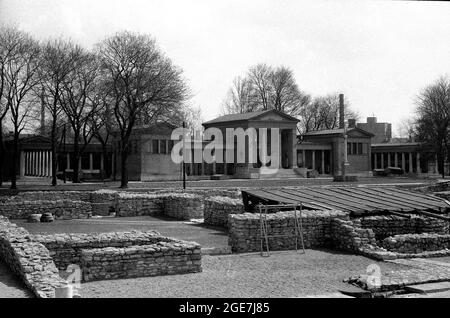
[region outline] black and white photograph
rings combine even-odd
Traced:
[[[147,308],[158,301],[169,300],[171,313],[213,317],[245,313],[256,317],[278,312],[282,298],[295,308],[314,299],[388,298],[401,299],[450,298],[450,3],[444,1],[332,0],[0,0],[0,298],[116,298],[123,302],[133,298],[147,299]]]

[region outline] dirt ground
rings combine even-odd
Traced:
[[[143,231],[154,230],[160,232],[162,235],[188,241],[194,241],[198,243],[203,247],[218,247],[220,248],[228,246],[228,235],[224,228],[182,221],[166,218],[159,218],[146,216],[140,217],[130,217],[91,219],[57,220],[51,223],[27,223],[26,220],[13,220],[17,225],[25,228],[31,233],[45,233],[49,234],[60,233],[92,233],[111,232],[136,230]]]
[[[373,261],[365,257],[327,250],[306,250],[306,255],[293,251],[273,252],[270,257],[261,257],[259,253],[226,255],[220,256],[202,256],[202,262],[203,272],[190,274],[99,281],[82,284],[80,293],[83,298],[108,297],[190,297],[222,297],[227,298],[242,297],[246,298],[273,297],[303,297],[307,296],[333,293],[343,290],[350,290],[354,291],[359,289],[342,281],[351,276],[365,273],[368,265],[376,263],[384,270],[392,270],[401,269],[399,265]]]

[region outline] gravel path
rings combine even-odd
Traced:
[[[20,280],[13,275],[4,263],[0,262],[0,298],[25,298],[32,297],[32,295],[26,288]]]
[[[351,255],[333,251],[306,250],[306,254],[297,253],[293,251],[273,252],[270,257],[261,257],[258,253],[217,256],[202,256],[203,273],[199,273],[169,276],[147,277],[131,279],[111,280],[92,282],[82,284],[81,293],[83,298],[106,297],[222,297],[228,298],[239,297],[296,297],[332,293],[336,292],[341,289],[352,290],[357,288],[342,281],[348,277],[365,273],[367,266],[376,262],[380,267],[382,271],[401,269],[401,265],[377,262],[361,256]]]

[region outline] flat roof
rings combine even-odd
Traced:
[[[250,190],[242,191],[244,204],[248,211],[258,203],[267,204],[297,204],[301,203],[304,208],[318,210],[337,210],[349,213],[354,216],[368,215],[392,211],[400,213],[413,213],[417,211],[428,211],[438,213],[443,213],[450,209],[450,203],[446,200],[433,196],[387,186],[375,186],[371,187],[353,186],[324,186],[320,187],[298,188],[278,188]]]

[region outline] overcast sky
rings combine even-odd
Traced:
[[[344,93],[351,105],[363,117],[375,115],[381,121],[392,122],[394,132],[402,120],[414,112],[414,97],[423,87],[437,79],[441,75],[450,74],[450,4],[443,2],[344,1],[232,0],[76,0],[0,0],[0,23],[14,23],[40,39],[63,36],[70,37],[88,47],[116,31],[125,29],[151,34],[170,58],[183,69],[194,95],[192,103],[202,108],[204,119],[208,121],[219,114],[221,104],[235,76],[244,74],[249,66],[263,62],[273,65],[285,65],[293,69],[299,87],[313,96],[335,92]]]

